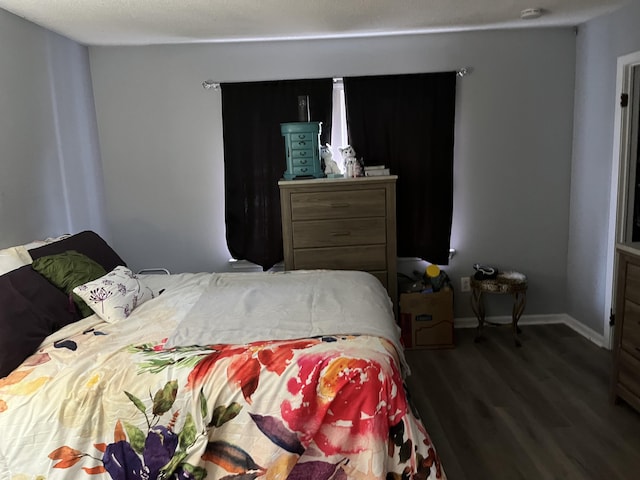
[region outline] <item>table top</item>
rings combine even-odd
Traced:
[[[515,293],[527,291],[528,283],[526,275],[519,272],[511,271],[505,271],[503,272],[499,272],[495,278],[479,280],[472,276],[470,282],[472,290],[473,289],[486,292],[497,293]]]

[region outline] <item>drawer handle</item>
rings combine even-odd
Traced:
[[[348,203],[333,203],[329,205],[331,206],[329,207],[334,208],[346,208],[350,206],[350,204]]]
[[[306,135],[307,134],[298,134],[298,138],[301,139],[305,139]]]
[[[299,152],[299,155],[302,156],[306,156],[307,151],[306,153],[306,151],[303,151]]]
[[[298,144],[298,146],[306,146],[306,142],[304,141],[299,141]]]
[[[304,165],[308,162],[306,161],[308,160],[304,159],[300,161],[300,164]]]
[[[349,236],[350,236],[351,233],[349,232],[331,232],[330,235],[334,237]]]
[[[306,168],[301,168],[300,171],[303,172],[307,172],[308,169]]]

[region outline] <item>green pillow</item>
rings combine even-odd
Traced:
[[[32,268],[42,275],[50,282],[68,295],[72,296],[74,302],[83,318],[93,314],[92,309],[78,296],[72,291],[75,287],[97,279],[103,276],[107,273],[102,266],[90,258],[74,250],[70,250],[63,253],[41,257],[33,261]]]

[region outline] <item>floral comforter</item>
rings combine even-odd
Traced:
[[[408,403],[394,342],[378,336],[329,334],[308,338],[258,341],[244,344],[221,344],[165,347],[168,335],[198,300],[208,279],[206,274],[175,275],[163,294],[141,306],[124,323],[108,324],[93,316],[59,331],[7,378],[0,379],[0,477],[17,480],[74,479],[267,479],[437,479],[446,478],[429,436]]]

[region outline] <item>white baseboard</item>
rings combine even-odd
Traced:
[[[586,326],[567,314],[549,314],[547,315],[523,315],[519,321],[519,325],[525,326],[529,325],[552,324],[561,323],[566,325],[598,346],[606,349],[603,335],[598,333]],[[475,328],[479,321],[474,317],[454,318],[454,328]],[[487,317],[486,320],[490,322],[501,323],[511,323],[511,316],[496,316],[494,317]]]
[[[591,341],[598,346],[604,348],[610,348],[606,343],[603,335],[596,332],[590,328],[581,323],[569,315],[565,314],[565,324]]]

